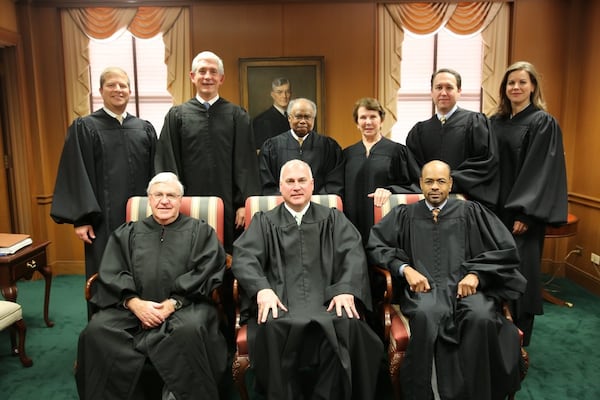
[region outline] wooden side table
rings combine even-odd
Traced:
[[[51,267],[47,265],[46,248],[50,242],[35,242],[11,255],[0,256],[0,288],[3,296],[6,300],[16,302],[17,298],[17,289],[16,282],[20,279],[31,279],[34,272],[37,271],[44,277],[45,281],[44,312],[44,319],[47,326],[50,327],[54,326],[54,322],[49,320],[48,314],[49,308],[49,300],[52,277],[52,272]]]

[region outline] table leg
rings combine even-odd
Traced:
[[[565,306],[569,308],[573,308],[573,303],[566,301],[563,300],[551,294],[550,292],[543,288],[542,291],[542,295],[543,299],[553,304],[561,306]]]
[[[45,285],[44,308],[44,319],[48,327],[54,327],[54,322],[49,319],[49,301],[51,285],[52,277],[52,271],[50,266],[47,265],[42,268],[38,268],[38,271],[41,273],[45,280]]]

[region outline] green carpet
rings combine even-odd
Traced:
[[[83,276],[58,276],[53,280],[50,304],[50,318],[56,323],[53,328],[46,328],[42,315],[44,286],[42,280],[18,282],[18,302],[24,307],[24,317],[28,328],[26,345],[27,353],[34,361],[32,368],[22,368],[18,358],[10,356],[10,343],[7,331],[0,333],[0,371],[0,390],[2,399],[17,400],[41,399],[46,400],[64,400],[77,399],[73,371],[78,334],[86,322],[86,312],[83,297]],[[598,338],[600,331],[600,298],[566,280],[558,280],[554,283],[561,288],[559,296],[574,303],[574,307],[570,309],[545,303],[545,315],[537,318],[531,345],[528,349],[531,361],[529,372],[517,397],[518,400],[600,400],[600,349]],[[391,400],[390,387],[383,372],[377,400]],[[229,400],[239,400],[238,395],[232,387]]]

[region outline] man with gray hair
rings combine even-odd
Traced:
[[[311,100],[304,98],[299,98],[290,101],[288,108],[288,119],[291,129],[265,141],[259,155],[259,169],[263,195],[279,194],[278,183],[277,179],[283,164],[292,159],[299,159],[304,161],[312,168],[314,179],[314,194],[334,194],[343,195],[344,181],[344,166],[341,146],[333,138],[320,134],[313,130],[317,109],[316,104]]]
[[[225,253],[217,238],[215,231],[204,221],[180,214],[183,188],[176,175],[166,171],[157,175],[150,181],[147,190],[152,215],[140,221],[126,223],[116,229],[110,237],[100,266],[96,292],[90,301],[99,308],[79,337],[76,379],[80,399],[139,399],[144,397],[138,382],[144,364],[149,360],[164,382],[163,399],[219,399],[218,386],[226,367],[227,351],[225,340],[220,331],[217,309],[211,298],[211,291],[221,285],[225,268]]]
[[[292,89],[290,81],[284,77],[280,77],[273,80],[271,86],[271,96],[273,100],[273,105],[258,115],[253,120],[253,129],[256,147],[258,151],[266,139],[273,137],[290,129],[287,110],[292,94]]]
[[[225,209],[225,247],[229,252],[235,236],[234,229],[241,231],[244,225],[244,203],[248,196],[258,194],[260,190],[256,155],[249,117],[245,110],[219,96],[219,87],[223,84],[225,77],[223,61],[215,54],[209,51],[205,51],[198,54],[193,60],[190,74],[190,78],[196,87],[196,96],[185,103],[172,107],[167,114],[158,143],[155,166],[157,172],[168,171],[176,173],[185,187],[188,195],[214,195],[222,198]]]

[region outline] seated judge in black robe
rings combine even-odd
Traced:
[[[80,399],[108,400],[143,399],[143,395],[136,386],[144,363],[149,360],[165,383],[165,393],[171,392],[177,400],[219,399],[217,387],[226,367],[227,350],[225,340],[220,332],[217,310],[211,299],[211,291],[220,286],[225,268],[225,254],[214,231],[206,222],[179,214],[183,188],[173,173],[160,173],[149,183],[148,190],[152,216],[140,221],[124,224],[111,235],[99,271],[98,290],[91,300],[99,309],[82,332],[79,339],[76,378]]]
[[[252,123],[257,153],[266,139],[270,138],[289,130],[290,126],[287,115],[287,109],[292,93],[291,84],[287,78],[280,77],[273,80],[271,86],[271,96],[273,100],[273,105],[268,108],[264,111],[253,118]]]
[[[405,146],[390,140],[382,136],[381,131],[382,123],[385,117],[385,110],[375,98],[362,98],[356,102],[353,112],[354,120],[361,134],[361,140],[343,150],[343,157],[345,161],[345,181],[350,184],[345,185],[344,202],[344,212],[361,234],[364,245],[368,241],[370,229],[373,224],[373,205],[380,207],[385,203],[392,193],[407,193],[420,192],[419,188],[414,182],[418,180],[419,173],[418,168],[413,158]]]
[[[263,195],[279,194],[279,177],[281,168],[288,160],[299,159],[304,161],[312,168],[314,179],[314,194],[334,194],[343,195],[344,179],[344,166],[341,146],[333,138],[322,135],[312,130],[317,111],[315,103],[307,99],[301,98],[290,101],[288,109],[288,118],[292,129],[265,141],[260,151],[259,158],[260,177]]]
[[[127,74],[119,68],[109,67],[102,72],[100,80],[100,91],[105,106],[87,116],[76,119],[68,129],[58,169],[50,215],[56,223],[74,224],[75,233],[85,244],[85,256],[86,278],[96,273],[109,236],[115,229],[125,222],[126,203],[130,196],[144,195],[147,183],[154,174],[153,164],[157,137],[154,128],[150,123],[125,112],[131,91]]]
[[[492,212],[478,203],[448,198],[452,183],[449,166],[441,161],[434,161],[425,165],[422,171],[421,187],[426,199],[417,203],[397,206],[372,229],[367,248],[370,262],[388,268],[394,279],[394,296],[402,312],[409,320],[411,336],[400,374],[405,399],[433,399],[433,378],[437,376],[436,384],[440,398],[447,400],[479,400],[502,399],[520,387],[520,344],[518,329],[500,313],[503,300],[514,300],[524,292],[526,281],[518,270],[518,253],[512,236]],[[432,215],[432,208],[438,208],[437,222]]]
[[[458,72],[448,69],[440,69],[433,74],[431,80],[431,95],[436,107],[436,114],[428,120],[419,122],[411,129],[405,143],[415,158],[419,168],[429,161],[440,160],[450,165],[454,182],[453,192],[465,194],[469,199],[478,201],[492,209],[496,204],[499,186],[497,174],[498,164],[497,146],[490,127],[490,122],[484,114],[460,108],[456,104],[461,92],[461,77]]]
[[[309,165],[299,160],[293,160],[283,166],[281,177],[281,192],[286,202],[272,210],[255,214],[249,227],[235,242],[232,269],[242,288],[245,300],[243,309],[248,325],[248,341],[251,364],[255,372],[257,387],[269,400],[311,399],[368,400],[374,398],[378,372],[382,354],[382,343],[364,320],[364,307],[370,308],[371,299],[365,255],[358,232],[340,211],[309,202],[314,186]]]
[[[225,227],[225,248],[229,253],[235,236],[235,228],[244,228],[244,206],[246,197],[260,193],[257,160],[249,116],[245,110],[219,96],[218,90],[225,78],[223,62],[216,54],[204,51],[198,54],[193,60],[190,75],[197,91],[196,96],[183,104],[172,107],[166,115],[158,143],[155,166],[157,172],[168,171],[176,173],[185,187],[188,196],[218,196],[223,200],[225,211],[224,221]]]
[[[533,327],[534,315],[543,313],[541,278],[541,262],[546,224],[558,225],[566,223],[568,212],[568,202],[565,163],[561,129],[556,120],[546,112],[535,68],[529,62],[518,62],[508,67],[501,84],[501,97],[497,113],[491,119],[495,135],[498,141],[500,166],[500,194],[497,210],[497,214],[514,236],[521,260],[520,271],[527,279],[528,283],[526,292],[514,305],[513,316],[517,325],[524,333],[524,346],[529,344]]]

